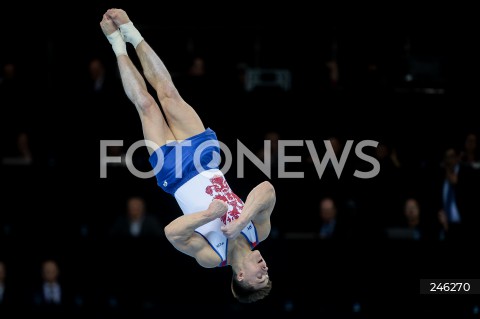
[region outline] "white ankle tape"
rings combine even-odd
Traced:
[[[114,52],[117,57],[120,55],[127,55],[126,43],[122,37],[122,34],[118,30],[107,36],[108,41],[109,41],[112,46]]]
[[[130,22],[123,24],[119,26],[120,30],[125,41],[130,43],[136,48],[138,45],[143,39],[143,38],[140,33],[131,21]]]

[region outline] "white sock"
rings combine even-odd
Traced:
[[[126,44],[119,30],[117,30],[111,34],[106,36],[108,40],[112,46],[114,52],[117,57],[121,55],[128,55],[127,52]]]
[[[132,21],[128,22],[119,26],[120,30],[125,41],[130,43],[136,48],[138,45],[143,39],[143,38],[137,28],[133,25]]]

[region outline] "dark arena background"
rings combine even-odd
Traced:
[[[121,0],[57,3],[11,1],[0,5],[2,34],[0,48],[1,199],[0,204],[0,319],[48,316],[57,318],[173,318],[218,316],[232,318],[480,318],[478,243],[480,239],[480,160],[478,102],[477,33],[473,21],[446,8],[366,8],[289,5],[242,2],[217,5]],[[155,178],[137,179],[124,164],[107,164],[107,178],[101,178],[101,141],[121,140],[124,146],[108,148],[108,156],[123,156],[132,144],[143,138],[139,115],[123,91],[114,54],[98,25],[104,12],[111,7],[123,8],[168,68],[181,95],[233,154],[232,168],[225,174],[232,190],[244,200],[252,187],[267,179],[275,186],[277,202],[271,218],[272,232],[258,247],[268,264],[273,287],[270,295],[254,304],[239,304],[230,293],[231,269],[202,269],[193,258],[180,253],[164,238],[164,227],[181,213],[176,201],[157,186]],[[237,175],[239,141],[256,155],[263,153],[264,140],[279,140],[297,144],[285,147],[287,172],[304,172],[303,178],[282,178],[274,161],[271,176],[267,176],[248,159],[244,159],[244,178]],[[306,141],[311,141],[321,161],[326,151],[324,140],[338,146],[338,159],[346,143],[353,142],[339,177],[329,163],[320,179]],[[470,291],[420,293],[421,279],[472,284]],[[362,150],[380,163],[380,173],[371,179],[355,178],[354,171],[370,171],[373,165],[356,155],[355,146],[366,139],[378,142],[377,147],[366,147]],[[45,304],[43,278],[56,275],[62,291],[58,304]],[[443,206],[446,176],[454,180],[458,216],[449,217]],[[143,226],[138,234],[128,223],[135,213],[126,209],[132,196],[145,204]],[[137,170],[150,171],[147,149],[140,147],[131,158]],[[140,66],[132,46],[128,47],[130,58]],[[334,207],[326,208],[324,198],[332,198]],[[328,214],[336,221],[328,225]]]

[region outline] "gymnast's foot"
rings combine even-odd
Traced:
[[[128,16],[124,10],[120,9],[113,8],[108,10],[107,10],[106,14],[109,18],[113,20],[113,21],[117,26],[118,27],[129,22],[131,22]]]
[[[106,14],[104,14],[100,24],[101,29],[111,45],[114,52],[117,57],[121,55],[127,55],[126,43],[125,42],[120,31],[117,26],[111,18]]]
[[[143,38],[140,33],[133,24],[124,10],[115,8],[107,10],[106,14],[116,25],[119,29],[125,42],[131,43],[135,48],[142,42]]]
[[[103,18],[100,23],[101,28],[103,32],[107,37],[116,31],[118,31],[118,27],[117,26],[111,18],[106,14],[105,15],[104,13]]]

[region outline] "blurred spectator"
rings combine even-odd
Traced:
[[[328,71],[328,88],[331,89],[337,89],[339,84],[339,70],[338,63],[337,59],[334,58],[326,62],[326,67]]]
[[[467,234],[466,230],[471,227],[472,221],[476,219],[478,214],[475,210],[475,204],[478,191],[478,182],[475,178],[474,171],[472,167],[461,162],[458,150],[453,147],[450,147],[445,150],[443,160],[441,165],[442,167],[437,189],[440,206],[439,213],[440,220],[445,220],[446,238],[454,239],[463,238]]]
[[[7,82],[15,78],[15,65],[12,63],[6,63],[3,68],[3,75],[4,76],[0,77],[0,84],[2,84],[2,86],[4,82]]]
[[[193,55],[188,59],[188,63],[181,77],[177,79],[178,87],[185,99],[189,104],[194,105],[199,109],[202,109],[206,103],[210,103],[212,102],[205,97],[210,95],[207,92],[211,91],[212,85],[208,70],[207,63],[204,57],[200,55]]]
[[[388,239],[411,240],[423,240],[427,239],[427,231],[422,217],[420,205],[416,198],[410,197],[405,200],[402,211],[402,218],[399,225],[390,227],[386,229],[386,233]]]
[[[108,67],[100,57],[92,57],[86,64],[82,80],[82,84],[78,89],[79,99],[78,103],[82,103],[96,110],[96,121],[92,120],[87,113],[79,112],[75,115],[78,123],[89,123],[92,132],[96,132],[104,139],[107,137],[114,137],[119,129],[117,123],[123,123],[130,115],[126,109],[121,107],[124,100],[125,96],[121,94],[121,83],[119,77],[112,69]],[[111,114],[115,113],[115,121],[111,121]],[[126,128],[122,128],[124,133]]]
[[[161,236],[163,233],[163,229],[157,219],[146,212],[146,207],[144,199],[137,196],[129,198],[127,202],[127,215],[119,216],[111,230],[111,236],[116,237],[145,237],[152,238]]]
[[[448,231],[449,227],[449,223],[445,212],[444,210],[440,210],[438,213],[438,221],[440,225],[440,240],[444,240]]]
[[[101,167],[117,167],[126,168],[127,166],[126,158],[126,154],[124,151],[122,146],[111,145],[107,147],[106,148],[106,154],[105,156],[100,158],[100,163]],[[116,163],[114,157],[116,157]]]
[[[35,94],[25,94],[25,88],[32,86],[25,85],[25,81],[19,73],[17,63],[9,62],[4,64],[0,72],[0,103],[1,107],[0,122],[0,129],[1,137],[10,136],[11,128],[30,128],[32,123],[30,108],[32,104],[30,100]],[[37,102],[39,97],[37,95]]]
[[[319,204],[319,212],[320,222],[319,233],[319,238],[324,240],[329,239],[334,239],[339,240],[348,239],[350,234],[349,226],[348,221],[339,217],[336,204],[332,197],[326,197],[321,200]]]
[[[5,281],[5,267],[3,263],[1,261],[0,263],[0,305],[3,305],[4,303]]]
[[[6,264],[2,261],[0,261],[0,318],[4,319],[13,318],[17,318],[22,317],[21,310],[19,307],[21,305],[20,300],[19,288],[12,284],[10,280],[10,273],[7,277],[7,273]]]
[[[4,96],[8,99],[18,98],[17,94],[21,92],[21,86],[19,82],[19,78],[16,65],[12,62],[4,64],[0,77],[0,96]]]
[[[335,205],[332,199],[326,198],[321,201],[319,209],[320,213],[320,217],[321,223],[319,235],[321,239],[328,239],[333,237],[336,226],[336,214],[337,214]]]
[[[76,300],[72,291],[68,289],[67,285],[60,280],[60,272],[59,267],[56,261],[50,259],[43,262],[41,268],[41,283],[34,291],[33,297],[34,313],[48,316],[59,317],[71,315]]]
[[[475,169],[480,169],[480,151],[478,147],[477,140],[477,135],[474,133],[469,133],[466,137],[464,142],[464,146],[462,151],[460,155],[460,160],[464,163],[468,165],[470,165]]]
[[[188,75],[191,77],[201,77],[205,75],[206,75],[206,70],[205,61],[202,57],[198,56],[195,56],[192,60],[191,64],[188,70]]]
[[[41,289],[36,297],[40,297],[35,300],[37,304],[58,305],[62,304],[62,295],[63,293],[62,288],[58,280],[59,275],[59,271],[58,266],[56,262],[52,260],[46,260],[42,265],[42,284]]]
[[[94,92],[100,92],[104,88],[105,80],[105,68],[103,64],[99,59],[95,58],[96,59],[91,60],[89,64],[89,71],[92,83],[93,84],[91,88]]]
[[[6,294],[6,270],[5,265],[1,260],[0,263],[0,309],[3,308],[8,301],[8,297],[7,299],[8,294]]]
[[[344,142],[340,136],[336,135],[330,135],[321,141],[316,148],[316,153],[315,163],[311,153],[306,146],[308,152],[305,156],[306,159],[304,164],[305,178],[315,187],[306,187],[301,189],[302,193],[308,192],[311,196],[315,197],[319,193],[326,197],[334,197],[338,203],[344,204],[342,211],[351,217],[356,214],[356,209],[358,205],[357,200],[353,197],[351,192],[352,186],[351,179],[347,174],[353,174],[354,168],[353,164],[354,162],[350,160],[346,160],[341,171],[338,169],[340,165],[336,166],[335,161],[341,162],[342,154],[344,159],[349,154],[344,152]],[[334,153],[331,159],[324,159],[327,154],[327,145],[330,145]],[[319,164],[325,166],[322,172],[317,171]]]
[[[371,213],[375,216],[374,218],[382,228],[386,225],[390,225],[395,222],[394,214],[391,214],[403,199],[399,195],[405,187],[403,184],[403,169],[400,161],[399,161],[395,147],[384,142],[380,142],[375,149],[374,157],[377,159],[380,165],[380,172],[375,178],[371,179],[371,187],[364,196],[366,196],[370,202],[368,205]],[[365,161],[360,165],[366,165]],[[380,196],[377,194],[383,194]]]
[[[413,234],[413,239],[418,240],[422,238],[422,231],[420,225],[420,208],[419,204],[417,200],[413,198],[410,198],[406,200],[404,207],[404,214],[406,221],[406,225],[408,229],[412,230]]]
[[[379,92],[387,87],[387,81],[385,75],[383,74],[381,66],[377,62],[373,61],[369,61],[366,65],[364,77],[361,86],[363,88],[363,92]]]
[[[343,148],[343,144],[339,137],[335,136],[329,136],[326,141],[330,142],[336,158],[340,160],[342,154]],[[334,168],[332,163],[330,160],[327,164],[328,169],[326,168],[324,172],[324,174],[328,174],[332,172],[333,171],[334,173]],[[307,162],[309,163],[313,163],[313,159],[310,153],[307,158]],[[322,157],[320,153],[317,155],[319,156],[319,160],[322,160]],[[338,178],[335,172],[335,179],[339,179]]]
[[[17,137],[16,146],[12,154],[7,154],[2,160],[2,165],[31,165],[33,161],[33,158],[29,140],[29,135],[25,132],[21,132]]]
[[[6,276],[6,269],[5,265],[1,260],[0,262],[0,318],[6,318],[7,316],[12,314],[12,304],[10,287],[8,284],[8,289],[7,291]],[[8,318],[13,318],[9,316]]]
[[[352,182],[348,175],[348,174],[352,174],[357,167],[354,161],[347,159],[344,163],[343,169],[340,176],[338,174],[332,159],[326,165],[325,169],[321,178],[322,182],[320,186],[322,188],[322,192],[334,197],[338,200],[342,200],[350,205],[357,205],[356,201],[351,190]],[[344,153],[344,149],[346,141],[337,135],[330,135],[324,142],[329,142],[332,147],[337,162],[341,163],[342,156],[344,157],[352,153],[352,149],[349,153]],[[318,155],[320,161],[323,161],[324,154],[326,154],[326,147],[323,153],[319,151]],[[312,161],[311,157],[309,157],[308,161]],[[317,175],[318,173],[313,174]]]
[[[343,148],[343,144],[339,137],[335,136],[332,135],[327,138],[326,141],[329,141],[338,160],[339,159],[340,159]],[[308,162],[312,163],[314,161],[313,160],[310,154],[307,159]],[[328,165],[331,165],[331,162],[329,162]],[[323,158],[318,154],[320,156],[320,160]]]
[[[89,63],[88,68],[89,77],[89,81],[88,88],[90,93],[97,94],[111,94],[115,87],[113,81],[108,73],[104,64],[101,59],[97,58],[93,58]]]
[[[376,149],[376,157],[382,164],[383,162],[382,169],[385,165],[390,168],[390,167],[395,168],[400,168],[401,164],[398,158],[396,149],[395,148],[390,146],[390,147],[385,143],[379,143]]]

